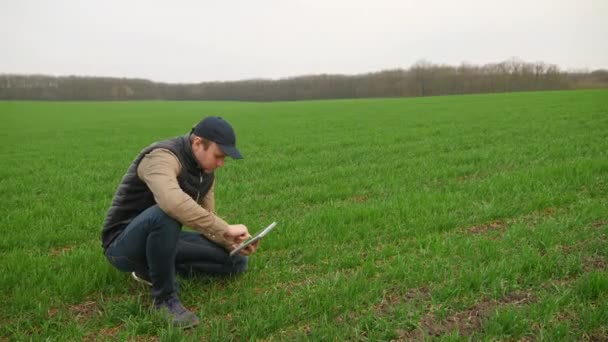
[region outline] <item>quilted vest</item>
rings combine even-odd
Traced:
[[[101,235],[102,245],[105,250],[111,243],[127,226],[135,217],[148,208],[156,204],[153,194],[145,183],[137,176],[137,167],[145,155],[158,148],[169,149],[177,158],[181,165],[181,170],[177,177],[180,188],[193,199],[197,201],[203,198],[210,189],[214,178],[214,174],[203,173],[193,155],[189,134],[182,136],[152,144],[142,150],[132,163],[123,177],[116,191],[105,219]]]

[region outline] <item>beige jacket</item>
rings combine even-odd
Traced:
[[[181,169],[181,164],[175,155],[170,150],[159,148],[147,154],[140,162],[137,169],[138,177],[145,182],[153,194],[157,204],[164,212],[184,225],[194,229],[213,241],[229,250],[233,242],[224,238],[224,233],[228,228],[228,223],[215,214],[214,192],[215,180],[207,194],[203,197],[198,199],[198,203],[182,190],[178,184],[177,177]]]

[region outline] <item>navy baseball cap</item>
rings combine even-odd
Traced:
[[[236,147],[236,139],[234,131],[230,124],[221,117],[214,116],[210,116],[205,118],[192,128],[191,133],[195,135],[206,139],[216,143],[220,148],[224,154],[236,159],[243,159],[242,155]]]

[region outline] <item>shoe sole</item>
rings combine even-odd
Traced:
[[[181,320],[174,320],[174,317],[168,312],[166,308],[157,309],[159,314],[167,318],[171,321],[171,325],[176,328],[183,329],[189,329],[197,327],[201,323],[197,316],[193,312],[189,312],[187,319]]]
[[[137,276],[135,272],[132,272],[131,274],[133,279],[136,280],[136,281],[151,287],[152,285],[152,283],[148,281]]]
[[[197,327],[199,325],[199,321],[197,319],[197,321],[186,325],[182,325],[176,324],[175,327],[183,329],[189,329]]]

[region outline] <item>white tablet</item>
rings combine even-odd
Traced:
[[[236,248],[230,252],[230,256],[231,256],[237,253],[251,244],[259,240],[269,233],[276,226],[276,222],[273,222],[267,227],[263,230],[259,232],[248,240],[244,242]]]

